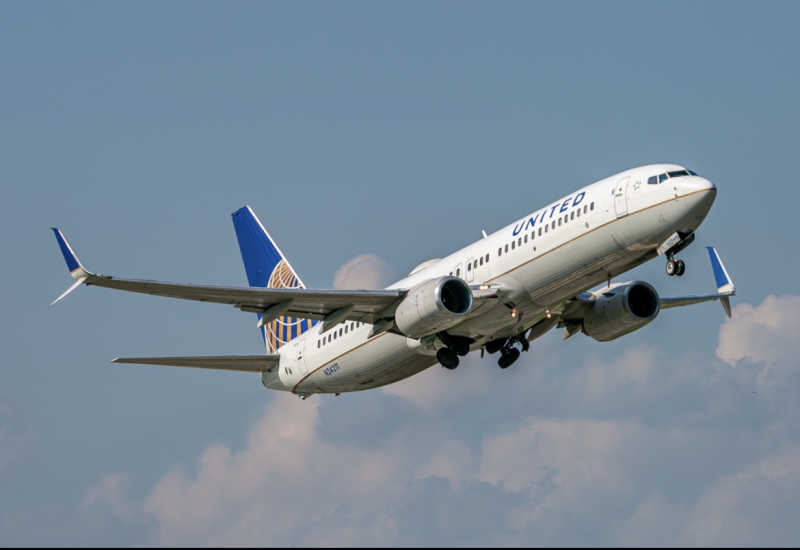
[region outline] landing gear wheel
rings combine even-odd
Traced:
[[[677,260],[677,269],[675,275],[680,277],[681,275],[682,277],[685,272],[685,263],[681,260]]]
[[[458,345],[454,347],[454,349],[455,353],[459,356],[463,357],[469,354],[470,350],[470,346],[468,345]]]
[[[516,348],[512,348],[504,353],[498,361],[498,365],[501,369],[505,369],[512,365],[520,356],[520,350]]]
[[[666,267],[666,271],[669,276],[673,276],[677,273],[678,267],[678,262],[674,260],[671,259],[667,261]]]
[[[457,368],[459,364],[459,359],[455,352],[454,352],[448,348],[442,348],[437,351],[436,356],[438,362],[445,368],[449,370],[453,370]]]

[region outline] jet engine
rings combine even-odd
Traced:
[[[610,341],[639,329],[651,322],[656,318],[660,310],[660,300],[657,292],[650,284],[639,281],[614,286],[600,293],[590,310],[583,318],[583,332],[595,340],[603,342]]]
[[[437,279],[433,279],[420,284],[410,290],[405,298],[398,306],[395,315],[395,324],[403,334],[411,338],[419,338],[445,330],[460,322],[471,310],[473,305],[472,291],[467,283],[458,277],[446,276]]]

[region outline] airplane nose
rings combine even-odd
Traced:
[[[707,215],[716,197],[717,190],[715,185],[707,179],[697,176],[690,176],[692,177],[681,178],[680,187],[680,191],[688,208],[696,215],[703,218]]]

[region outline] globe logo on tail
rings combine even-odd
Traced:
[[[276,353],[279,348],[315,325],[317,321],[284,316],[280,316],[275,320],[263,326],[263,332],[267,353],[272,354]],[[299,280],[285,260],[281,259],[274,268],[268,281],[267,288],[303,288]]]

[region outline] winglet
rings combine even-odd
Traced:
[[[85,270],[72,249],[60,231],[56,228],[51,228],[54,232],[72,278],[76,281],[72,286],[51,304],[52,305],[59,301],[87,280],[93,274]]]
[[[735,288],[732,281],[720,259],[718,254],[714,247],[707,247],[710,257],[711,263],[719,293],[735,294]]]
[[[735,287],[732,281],[720,259],[718,254],[714,247],[707,247],[710,257],[711,262],[719,294],[728,294],[719,299],[728,318],[732,318],[732,314],[729,295],[735,295]]]

